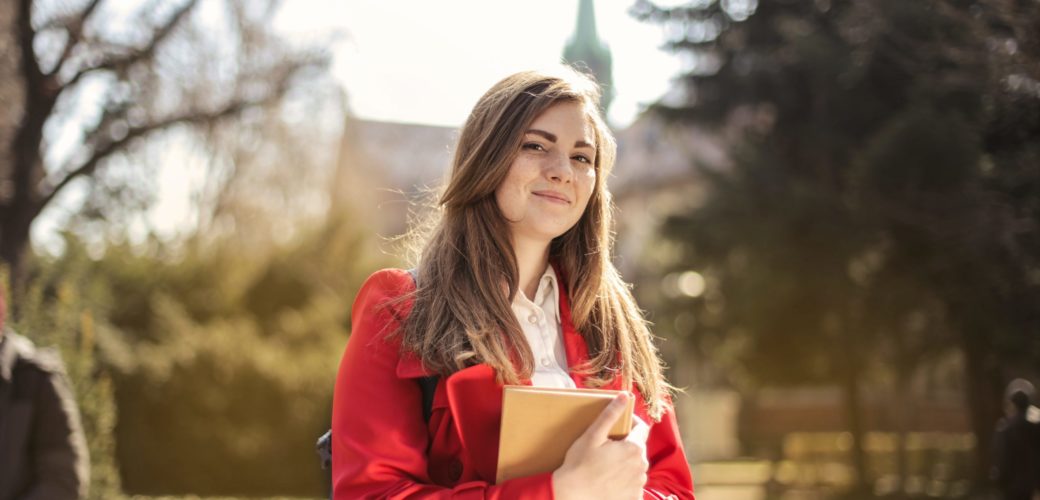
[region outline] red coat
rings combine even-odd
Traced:
[[[502,390],[488,364],[475,365],[439,379],[428,424],[423,421],[420,385],[414,379],[429,375],[415,356],[399,356],[399,341],[384,341],[385,334],[411,309],[410,301],[392,309],[379,305],[415,288],[407,270],[388,269],[375,272],[363,285],[352,308],[352,334],[341,361],[335,387],[332,424],[333,478],[334,499],[389,498],[552,499],[551,472],[495,483]],[[644,488],[645,499],[694,498],[692,480],[673,412],[669,408],[660,422],[653,423],[637,395],[636,414],[651,425],[647,445],[648,481]],[[588,358],[586,343],[572,325],[567,299],[561,288],[560,313],[568,366],[575,366]],[[584,376],[570,373],[577,386],[584,387]]]

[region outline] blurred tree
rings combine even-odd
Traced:
[[[349,303],[368,272],[387,263],[372,243],[371,231],[360,221],[342,217],[301,235],[294,243],[267,255],[245,257],[233,243],[190,254],[181,262],[157,269],[145,258],[133,269],[160,271],[158,282],[145,278],[138,271],[120,272],[134,258],[116,253],[99,264],[98,275],[107,276],[125,292],[132,291],[144,297],[145,316],[137,315],[130,304],[114,300],[113,318],[123,318],[118,327],[141,336],[129,346],[130,354],[116,370],[116,394],[121,420],[117,430],[118,450],[126,490],[152,494],[246,495],[320,495],[322,482],[311,444],[329,424],[334,373],[349,330]]]
[[[95,466],[93,498],[118,498],[120,494],[261,496],[290,495],[315,497],[323,494],[323,482],[312,443],[330,424],[333,378],[349,329],[349,303],[370,271],[390,264],[374,243],[371,228],[348,213],[302,231],[290,244],[259,252],[244,252],[232,236],[185,245],[175,260],[168,255],[168,244],[155,240],[145,245],[110,244],[101,255],[92,257],[76,235],[67,232],[66,251],[59,257],[40,256],[30,262],[33,277],[19,326],[44,345],[61,345],[82,408]]]
[[[83,411],[95,467],[93,498],[119,498],[121,486],[129,492],[320,495],[321,483],[310,444],[329,425],[333,373],[345,339],[351,294],[379,263],[366,227],[346,213],[327,214],[326,180],[345,106],[339,88],[328,81],[326,55],[310,48],[294,48],[274,34],[271,22],[280,2],[232,0],[127,3],[98,1],[0,1],[0,258],[18,265],[16,285],[23,289],[17,321],[31,337],[63,348]],[[196,225],[170,241],[153,235],[131,244],[128,234],[168,177],[171,163],[178,181],[200,179],[192,200]],[[28,228],[46,207],[57,205],[77,211],[66,223],[64,250],[59,256],[27,254]]]
[[[0,5],[0,21],[8,22],[2,31],[15,43],[0,44],[0,95],[6,99],[0,129],[0,140],[0,193],[0,258],[11,266],[16,296],[24,286],[26,253],[33,221],[59,196],[77,182],[86,189],[83,211],[101,218],[120,217],[111,207],[144,206],[153,193],[154,173],[163,160],[154,157],[129,158],[140,151],[140,139],[173,130],[200,131],[198,142],[206,143],[214,126],[229,120],[249,130],[268,121],[267,113],[284,111],[273,106],[295,87],[306,70],[324,68],[328,57],[316,51],[291,48],[270,32],[268,22],[279,2],[246,2],[238,0],[207,4],[207,10],[198,9],[199,1],[122,3],[93,0],[75,3],[36,0],[20,0]]]
[[[1004,366],[1039,359],[1038,314],[1040,279],[1040,4],[1000,0],[964,2],[698,1],[668,8],[641,0],[632,9],[637,18],[664,24],[669,46],[688,64],[681,85],[654,109],[664,116],[722,130],[733,146],[729,165],[700,172],[713,188],[707,205],[672,218],[663,230],[684,249],[677,268],[701,270],[713,285],[702,299],[677,301],[672,308],[697,308],[698,335],[722,339],[741,334],[741,363],[760,384],[841,379],[854,443],[852,457],[860,489],[865,476],[859,396],[866,362],[875,355],[895,365],[896,378],[905,382],[925,358],[956,345],[966,364],[964,383],[976,441],[975,483],[986,481],[991,429],[999,413]]]

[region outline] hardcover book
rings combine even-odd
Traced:
[[[567,450],[588,428],[620,391],[581,388],[575,389],[522,386],[505,386],[503,393],[503,403],[496,482],[552,471],[562,465]],[[624,439],[632,427],[633,401],[630,397],[627,409],[614,425],[609,434],[611,439]]]

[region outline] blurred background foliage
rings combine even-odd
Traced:
[[[327,74],[328,54],[318,45],[301,46],[274,35],[270,20],[280,3],[237,1],[121,4],[97,1],[75,3],[44,1],[6,2],[0,7],[3,115],[0,140],[6,147],[0,158],[0,244],[14,327],[42,346],[59,346],[80,406],[92,456],[91,499],[121,498],[125,493],[260,496],[284,494],[321,496],[325,487],[312,444],[329,427],[333,379],[349,329],[349,305],[358,286],[371,271],[389,264],[377,235],[350,200],[334,200],[329,188],[345,111],[343,93]],[[186,231],[160,238],[149,217],[171,160],[181,164],[173,181],[194,188]],[[33,251],[28,228],[63,197],[62,207],[70,207],[58,251]]]
[[[349,307],[354,291],[370,270],[387,265],[387,259],[373,250],[371,232],[355,221],[341,220],[310,230],[291,245],[263,255],[244,255],[218,242],[202,249],[191,249],[174,261],[160,258],[164,245],[152,241],[147,249],[126,244],[109,246],[101,257],[91,257],[73,234],[66,235],[66,251],[58,258],[40,257],[32,260],[32,283],[15,330],[27,332],[38,344],[61,346],[81,407],[93,457],[92,498],[112,498],[124,489],[141,494],[260,495],[287,493],[321,495],[324,482],[311,444],[329,426],[333,375],[349,330]]]
[[[1003,386],[1018,373],[1035,377],[1040,358],[1040,41],[1040,5],[1034,2],[877,1],[873,2],[697,2],[670,8],[639,1],[633,11],[650,22],[686,25],[688,32],[670,43],[671,50],[698,63],[684,77],[679,92],[653,109],[669,119],[722,133],[730,143],[728,162],[701,168],[710,193],[695,206],[672,214],[662,226],[662,235],[675,249],[659,271],[683,280],[685,271],[696,270],[696,294],[675,293],[677,300],[646,301],[662,329],[682,339],[703,363],[729,363],[720,373],[746,394],[764,386],[839,383],[849,431],[853,490],[870,490],[879,475],[870,473],[863,446],[870,410],[867,392],[890,394],[894,429],[901,444],[927,391],[953,390],[963,392],[974,437],[972,483],[981,486],[988,479],[993,425],[1002,415]],[[958,377],[935,377],[923,394],[913,392],[913,381],[928,373],[940,374],[953,360]],[[906,481],[908,457],[896,454],[896,491]],[[750,7],[754,14],[735,22],[724,10]]]

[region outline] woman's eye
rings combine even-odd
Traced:
[[[580,162],[588,164],[592,164],[592,162],[590,158],[584,155],[576,155],[576,156],[572,158]]]
[[[537,151],[545,151],[545,149],[541,144],[537,143],[527,143],[522,146],[524,150],[525,149]]]

